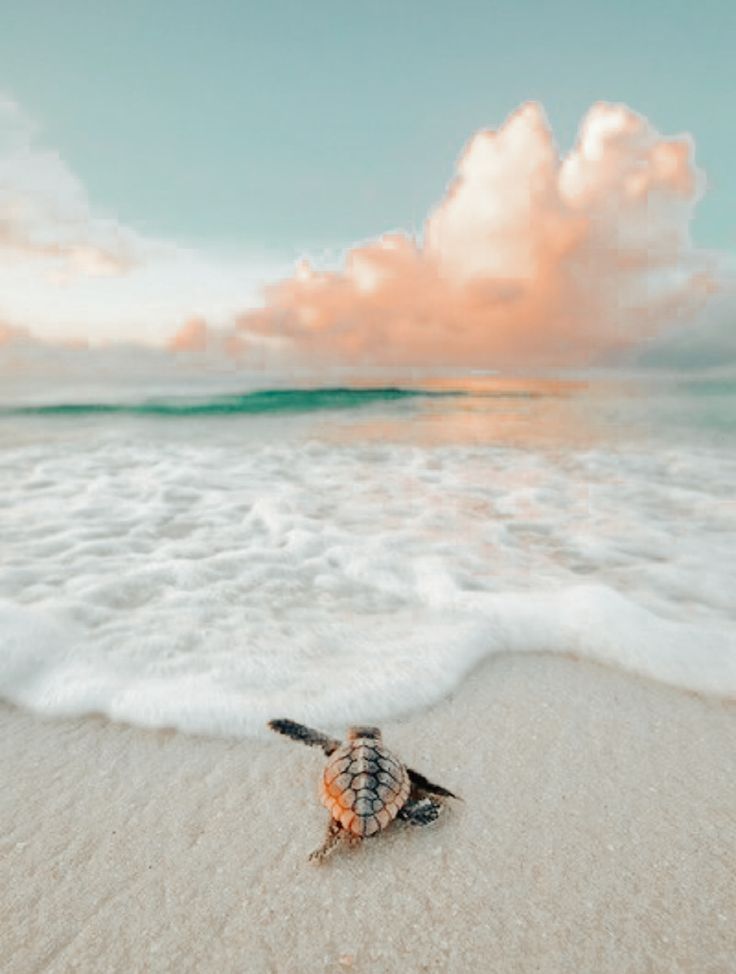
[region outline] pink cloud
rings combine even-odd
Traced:
[[[208,355],[238,360],[246,356],[248,344],[244,338],[231,330],[214,328],[202,316],[195,316],[185,321],[167,343],[167,347],[171,352],[189,355]]]
[[[263,307],[241,315],[237,329],[252,340],[279,341],[284,359],[331,364],[519,366],[585,364],[654,336],[673,323],[684,321],[703,306],[714,286],[706,258],[691,247],[688,228],[702,185],[689,136],[664,139],[646,119],[622,105],[594,104],[583,121],[575,148],[561,159],[542,108],[530,102],[513,114],[498,131],[481,131],[469,142],[446,196],[428,218],[421,242],[396,232],[350,250],[339,272],[320,272],[303,260],[292,277],[266,288]]]
[[[207,323],[202,317],[193,317],[184,323],[171,339],[168,346],[172,351],[195,352],[202,352],[206,350],[210,333]]]

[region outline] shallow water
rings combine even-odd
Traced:
[[[507,380],[479,377],[393,385],[388,389],[269,393],[245,389],[190,389],[182,396],[81,398],[5,401],[0,419],[0,694],[45,713],[99,712],[135,723],[214,733],[258,733],[267,719],[283,714],[326,725],[376,720],[434,701],[447,692],[484,656],[498,652],[550,651],[592,658],[682,687],[726,697],[736,697],[736,481],[735,386],[726,380]]]

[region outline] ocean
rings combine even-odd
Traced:
[[[327,728],[387,718],[428,706],[453,690],[483,660],[498,653],[555,653],[592,660],[675,686],[724,698],[736,698],[736,386],[730,377],[622,376],[535,379],[474,375],[320,387],[265,386],[233,375],[157,391],[109,384],[8,387],[0,400],[0,697],[47,715],[95,713],[140,725],[216,735],[260,735],[268,718],[287,716]]]

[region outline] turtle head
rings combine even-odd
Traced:
[[[353,726],[348,729],[347,737],[349,741],[353,741],[357,739],[364,738],[374,739],[380,744],[382,740],[382,735],[379,728],[370,726]]]

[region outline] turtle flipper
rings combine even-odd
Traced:
[[[438,818],[443,806],[440,802],[430,798],[421,798],[423,799],[409,800],[400,810],[397,817],[414,825],[424,826],[433,822]]]
[[[340,822],[331,816],[323,845],[310,854],[308,861],[320,864],[328,857],[343,837],[344,833]]]
[[[314,729],[310,728],[288,719],[275,719],[268,722],[268,727],[274,731],[311,746],[320,746],[327,756],[331,755],[342,743]]]
[[[459,797],[447,789],[431,782],[420,773],[408,767],[407,770],[413,789],[417,792],[426,794],[452,798],[460,800]]]

